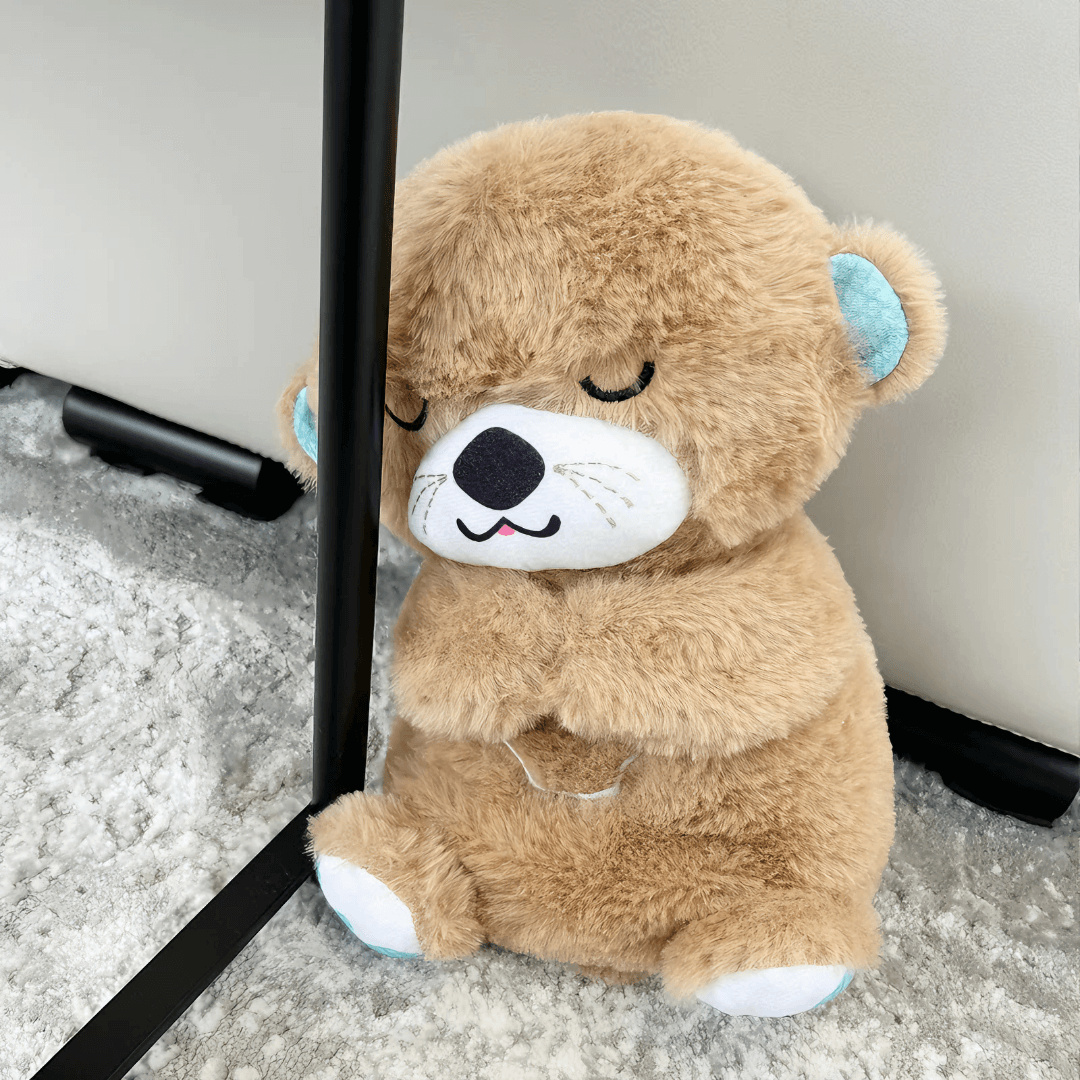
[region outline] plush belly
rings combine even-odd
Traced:
[[[415,811],[440,827],[474,883],[481,908],[477,913],[491,943],[521,952],[624,973],[657,971],[661,947],[679,925],[708,913],[711,898],[725,891],[725,844],[713,836],[691,836],[640,816],[634,762],[625,767],[627,748],[610,746],[576,761],[568,754],[572,743],[537,736],[514,744],[521,758],[506,745],[459,744],[427,739],[399,720],[387,762],[387,793],[406,800]],[[542,789],[536,778],[569,790]],[[528,761],[532,782],[521,759]]]

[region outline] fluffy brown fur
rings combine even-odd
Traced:
[[[474,137],[435,156],[399,186],[396,203],[386,403],[400,417],[414,417],[427,399],[429,420],[417,433],[386,423],[382,513],[387,524],[426,555],[397,627],[394,685],[399,710],[382,795],[348,794],[311,822],[313,851],[343,857],[376,873],[410,906],[425,956],[460,956],[487,941],[621,979],[659,971],[673,993],[689,995],[723,973],[800,964],[873,965],[879,944],[873,899],[892,837],[892,774],[882,686],[870,642],[834,554],[801,508],[841,458],[861,408],[902,396],[927,378],[944,345],[944,317],[934,276],[904,239],[882,228],[833,229],[788,177],[718,132],[661,117],[616,112],[513,125]],[[649,434],[676,456],[693,490],[690,514],[671,538],[630,562],[604,569],[527,572],[450,563],[419,544],[405,526],[410,485],[424,451],[471,412],[497,401],[606,420]],[[910,341],[896,371],[868,387],[844,328],[827,262],[838,251],[870,257],[898,292],[910,325]],[[281,399],[282,429],[293,469],[311,485],[316,473],[291,434],[292,400],[305,384],[317,409],[317,357],[312,356]],[[578,380],[614,387],[631,383],[647,359],[657,366],[648,391],[616,405],[585,396]],[[568,795],[609,787],[634,752],[616,797],[587,802]],[[503,739],[510,742],[547,791],[537,789]]]

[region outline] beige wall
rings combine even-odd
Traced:
[[[718,3],[713,0],[518,0],[508,3],[407,0],[399,156],[402,173],[449,141],[494,124],[538,115],[617,108],[666,113],[719,125],[790,172],[834,219],[871,216],[891,223],[927,249],[946,286],[953,330],[940,372],[912,399],[865,418],[841,467],[810,509],[834,544],[857,592],[889,682],[967,714],[1078,752],[1078,416],[1076,4],[1069,0],[1033,5],[915,0]],[[321,4],[312,0],[0,0],[0,357],[101,391],[268,454],[277,452],[269,413],[281,383],[310,344],[317,319]]]

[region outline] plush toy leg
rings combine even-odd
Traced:
[[[395,797],[359,793],[345,795],[308,823],[312,850],[326,899],[361,940],[380,951],[438,959],[460,958],[474,952],[487,938],[476,916],[477,906],[473,883],[438,828],[415,814],[407,803]]]
[[[762,1017],[784,1017],[806,1011],[833,999],[850,984],[854,972],[840,965],[805,965],[737,973],[720,977],[695,995],[698,999],[726,1014]]]
[[[781,891],[764,890],[728,903],[723,909],[683,927],[665,944],[660,963],[666,987],[678,997],[696,996],[721,1011],[736,1015],[783,1016],[805,1011],[833,998],[848,985],[853,970],[875,965],[879,943],[876,916],[868,898],[862,901],[799,890]]]
[[[323,855],[316,860],[316,874],[325,898],[348,929],[368,947],[384,955],[399,958],[420,958],[422,954],[412,915],[405,903],[384,884],[367,871],[335,856]]]

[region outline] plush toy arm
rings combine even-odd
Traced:
[[[851,593],[827,544],[806,517],[789,525],[771,550],[758,557],[678,576],[625,579],[590,577],[568,596],[569,619],[545,711],[553,712],[566,729],[587,739],[623,738],[651,753],[729,756],[787,734],[822,712],[860,652],[870,648]]]
[[[504,741],[532,728],[540,720],[543,689],[561,630],[552,596],[523,572],[464,566],[433,557],[426,559],[405,601],[396,629],[393,685],[400,714],[425,733],[459,740]]]

